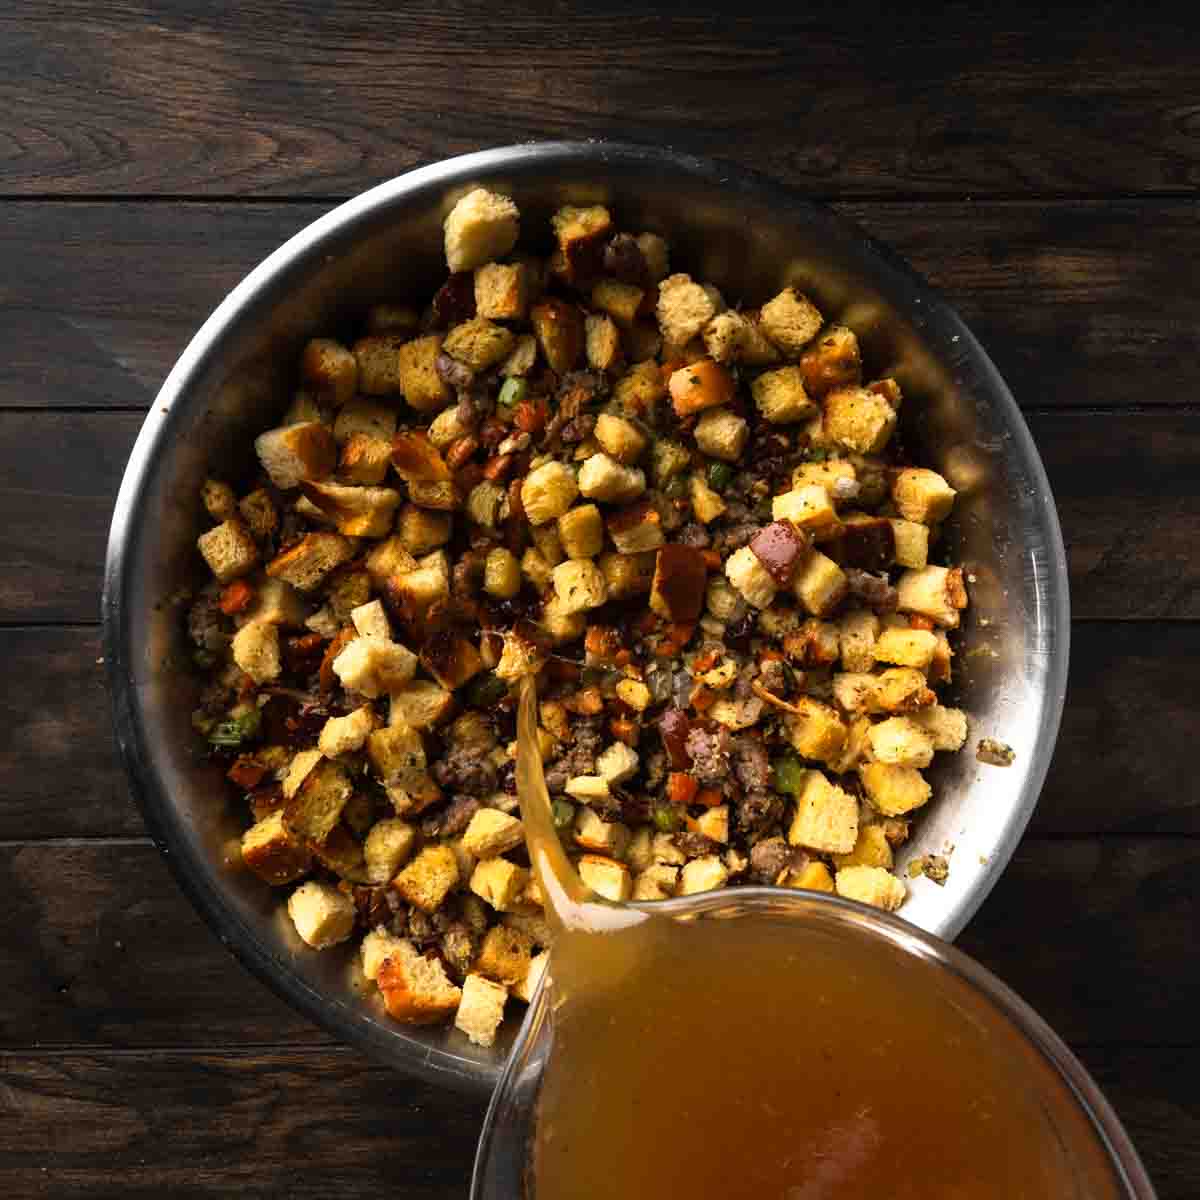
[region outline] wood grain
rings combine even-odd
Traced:
[[[1194,553],[1194,531],[1200,518],[1200,495],[1195,486],[1195,465],[1200,459],[1200,425],[1188,414],[1155,413],[1124,416],[1069,412],[1032,414],[1029,422],[1051,479],[1068,549],[1073,610],[1077,617],[1091,619],[1197,618],[1200,614],[1200,561]],[[0,411],[0,508],[8,517],[0,531],[0,622],[88,622],[96,619],[104,549],[113,498],[142,417],[131,413],[40,413]]]
[[[1087,623],[1074,626],[1068,701],[1055,758],[1031,827],[1037,833],[1087,835],[1107,832],[1200,834],[1200,797],[1179,782],[1188,778],[1200,734],[1200,716],[1195,703],[1194,663],[1200,659],[1200,624]],[[0,692],[0,841],[76,837],[139,836],[144,832],[141,818],[128,793],[112,742],[97,630],[90,628],[0,629],[0,660],[23,686]]]
[[[9,194],[342,195],[446,154],[534,138],[622,138],[735,158],[817,194],[1193,191],[1200,176],[1196,25],[1141,12],[1135,29],[1115,2],[1092,6],[1087,22],[975,3],[958,5],[947,18],[921,9],[890,11],[883,27],[874,7],[821,5],[788,15],[699,4],[657,13],[631,1],[570,8],[544,1],[515,7],[498,23],[488,5],[464,0],[382,7],[364,0],[332,6],[304,5],[302,20],[285,18],[271,3],[255,0],[218,12],[199,0],[94,5],[59,0],[39,6],[37,21],[16,7],[0,24],[0,192]]]
[[[0,1047],[223,1047],[248,1043],[310,1046],[327,1040],[245,974],[190,908],[151,846],[144,844],[61,843],[0,846],[0,880],[8,915],[0,930]],[[1195,1044],[1194,1014],[1200,1004],[1200,975],[1178,970],[1166,987],[1163,973],[1192,956],[1200,904],[1193,883],[1200,861],[1200,840],[1135,837],[1030,839],[1021,848],[961,944],[1030,1001],[1069,1041],[1093,1044]]]
[[[1147,404],[1173,406],[1195,404],[1195,331],[1200,325],[1200,279],[1177,264],[1200,256],[1200,231],[1192,204],[1184,202],[945,203],[838,203],[837,208],[900,253],[942,290],[973,327],[1023,406],[1041,408],[1118,408]],[[10,352],[0,384],[0,408],[146,407],[192,334],[231,288],[261,259],[330,206],[313,204],[9,204],[0,223],[0,254],[8,268],[0,286],[0,335]]]
[[[430,1200],[465,1196],[484,1104],[406,1080],[350,1051],[329,1047],[305,1053],[287,1051],[70,1053],[49,1056],[0,1054],[0,1092],[5,1119],[0,1122],[0,1187],[6,1196],[141,1196],[284,1195],[303,1197],[398,1195]],[[1085,1048],[1080,1055],[1124,1122],[1164,1200],[1192,1200],[1200,1189],[1200,1105],[1191,1082],[1200,1068],[1200,1050]]]

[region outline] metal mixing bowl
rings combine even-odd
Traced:
[[[178,596],[201,579],[194,541],[206,525],[198,487],[210,470],[229,477],[250,466],[252,435],[276,423],[294,387],[298,349],[315,332],[350,336],[367,305],[380,300],[422,300],[445,276],[440,222],[457,198],[476,184],[499,189],[518,201],[530,249],[543,245],[553,209],[566,202],[609,204],[622,228],[658,230],[670,239],[674,267],[718,284],[728,302],[759,303],[790,283],[812,295],[824,313],[857,331],[868,365],[897,376],[904,388],[903,435],[920,459],[944,473],[960,494],[946,540],[949,557],[968,565],[971,600],[957,659],[958,699],[972,717],[971,741],[993,735],[1014,747],[1017,760],[1008,769],[979,765],[969,747],[934,770],[935,799],[899,860],[954,848],[946,886],[913,879],[903,916],[927,931],[952,939],[996,882],[1029,819],[1051,758],[1065,693],[1069,627],[1066,562],[1053,499],[1030,433],[997,370],[955,313],[908,268],[846,221],[747,171],[659,149],[600,143],[527,144],[460,157],[408,173],[343,204],[296,235],[255,269],[212,314],[175,365],[144,423],[122,482],[110,533],[103,600],[105,651],[120,750],[148,827],[192,902],[245,965],[318,1023],[388,1063],[433,1080],[480,1090],[492,1087],[511,1044],[515,1021],[493,1049],[478,1049],[454,1030],[405,1028],[389,1021],[361,981],[349,948],[317,954],[301,945],[282,910],[281,895],[229,862],[245,815],[229,802],[220,773],[206,764],[188,722],[199,686],[189,668]]]

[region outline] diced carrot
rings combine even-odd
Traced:
[[[690,699],[691,706],[698,712],[705,712],[715,703],[717,696],[715,691],[703,686],[698,686],[693,692]]]
[[[697,781],[689,774],[681,772],[672,772],[668,774],[667,785],[667,797],[670,802],[682,805],[691,804],[698,790]]]
[[[493,482],[503,482],[512,467],[514,457],[510,454],[493,457],[482,468],[483,477]]]
[[[219,606],[223,613],[230,616],[245,611],[251,603],[254,597],[254,590],[250,584],[244,580],[236,580],[225,587],[220,595]]]
[[[908,617],[910,628],[929,631],[933,631],[934,627],[934,622],[928,617],[921,614],[910,613]]]
[[[541,431],[545,426],[547,415],[545,401],[535,402],[524,401],[516,406],[514,414],[514,423],[518,430],[532,434]]]
[[[716,788],[706,788],[698,791],[694,798],[693,803],[701,805],[707,808],[711,808],[720,805],[723,801],[723,797],[721,791]]]
[[[261,781],[267,770],[266,766],[250,756],[242,755],[233,763],[227,773],[227,778],[239,786],[247,790],[255,789]]]

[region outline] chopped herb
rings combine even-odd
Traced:
[[[670,805],[661,804],[655,806],[652,812],[652,818],[656,828],[663,833],[672,833],[679,829],[682,823],[680,815],[677,809]]]
[[[798,758],[793,755],[786,755],[775,760],[772,765],[772,787],[778,792],[794,795],[798,794],[803,784],[806,770]]]
[[[254,709],[240,717],[219,722],[207,736],[211,745],[223,747],[236,747],[258,736],[261,724],[261,715],[258,709]]]
[[[722,491],[732,483],[735,473],[734,468],[729,464],[721,462],[713,462],[708,466],[708,486],[718,492]]]

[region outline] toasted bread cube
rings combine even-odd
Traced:
[[[453,480],[426,481],[408,480],[408,489],[410,500],[416,506],[445,513],[451,513],[460,506],[461,497]]]
[[[932,737],[920,726],[905,715],[885,719],[871,727],[868,734],[868,741],[872,755],[877,762],[924,769],[933,760],[934,748]]]
[[[372,636],[361,636],[348,643],[333,661],[332,668],[344,686],[372,698],[398,690],[412,679],[417,667],[417,656],[405,646],[384,638]]]
[[[659,285],[656,313],[664,341],[682,346],[698,334],[718,312],[718,306],[709,293],[688,275],[680,273],[664,278]]]
[[[670,834],[664,833],[655,833],[652,840],[652,852],[654,862],[675,866],[681,866],[687,862],[688,858],[679,848]]]
[[[820,770],[809,770],[805,774],[801,788],[796,799],[796,807],[787,837],[789,844],[804,847],[824,853],[849,853],[857,841],[859,820],[857,799],[834,784]]]
[[[826,864],[818,860],[808,862],[800,871],[793,870],[789,871],[786,884],[790,888],[831,893],[835,890],[834,880]]]
[[[353,350],[358,370],[358,387],[361,392],[370,396],[397,395],[403,390],[405,375],[403,356],[406,345],[404,333],[381,333],[367,335],[354,343]]]
[[[703,524],[710,523],[725,512],[727,507],[720,495],[710,487],[699,473],[692,473],[689,482],[689,493],[694,514],[697,520]]]
[[[615,512],[608,518],[607,527],[610,536],[618,551],[623,554],[636,554],[654,550],[663,545],[664,539],[660,514],[654,504],[648,499],[644,499]]]
[[[588,364],[591,368],[601,371],[615,370],[622,356],[621,340],[617,327],[611,318],[604,315],[590,314],[585,317],[585,351]]]
[[[957,751],[965,742],[967,734],[967,716],[962,710],[934,704],[911,714],[910,720],[919,726],[929,735],[933,742],[934,749],[938,751]]]
[[[616,685],[616,692],[618,699],[635,711],[639,712],[643,711],[650,705],[652,698],[649,688],[639,680],[629,679],[621,679]]]
[[[632,834],[624,823],[605,821],[584,803],[576,809],[573,827],[573,836],[576,844],[584,850],[618,859],[624,858]]]
[[[603,413],[597,418],[594,436],[606,453],[622,464],[629,464],[635,462],[645,450],[647,440],[645,436],[638,428],[625,418],[609,413]]]
[[[382,537],[390,531],[402,495],[392,488],[344,485],[326,482],[305,482],[300,484],[304,496],[330,517],[339,533],[349,537]]]
[[[396,366],[401,390],[409,406],[421,412],[438,412],[453,400],[453,392],[437,372],[435,364],[438,356],[442,351],[443,340],[440,334],[432,334],[403,343],[396,352]]]
[[[515,345],[515,336],[512,331],[481,316],[477,316],[452,328],[445,337],[442,348],[443,352],[464,363],[475,372],[482,372],[508,357]]]
[[[594,307],[600,309],[615,322],[626,328],[632,326],[641,307],[645,293],[641,287],[611,279],[602,279],[595,284],[591,292],[591,302]]]
[[[425,680],[414,680],[390,694],[389,724],[405,724],[416,730],[431,728],[446,718],[453,708],[453,696],[450,691],[433,682]]]
[[[800,368],[795,366],[787,366],[762,373],[752,382],[751,389],[758,410],[767,421],[774,424],[795,423],[811,417],[816,410],[816,404],[806,393]]]
[[[633,881],[632,897],[633,901],[653,901],[671,898],[675,893],[679,879],[679,868],[659,863],[653,863],[639,870]]]
[[[361,749],[369,735],[377,725],[377,719],[373,710],[369,705],[364,705],[346,716],[329,718],[322,729],[318,741],[318,747],[326,757],[332,758]]]
[[[577,505],[557,518],[557,526],[561,544],[569,559],[589,559],[600,553],[604,542],[604,525],[600,511],[595,504]]]
[[[894,857],[891,845],[887,839],[887,831],[884,825],[880,824],[860,824],[857,839],[853,848],[849,853],[833,855],[834,864],[838,869],[853,866],[881,867],[890,870],[894,864]]]
[[[725,572],[730,582],[750,605],[763,610],[770,606],[776,595],[777,587],[770,574],[749,546],[744,546],[730,555],[725,564]]]
[[[730,310],[718,314],[708,321],[702,331],[702,339],[709,356],[719,363],[739,362],[748,338],[749,320],[740,313]]]
[[[595,801],[607,801],[611,794],[607,780],[598,775],[579,775],[568,779],[565,785],[565,790],[568,795],[586,804]]]
[[[367,834],[363,847],[368,880],[374,884],[381,885],[391,882],[408,859],[414,846],[416,831],[413,825],[398,818],[386,818],[373,824]]]
[[[673,372],[667,382],[675,415],[682,418],[705,410],[719,407],[732,401],[736,390],[733,378],[725,368],[708,358],[699,358]]]
[[[844,614],[838,624],[840,657],[844,671],[853,673],[870,672],[875,662],[874,648],[880,629],[879,617],[870,609],[860,609]]]
[[[401,947],[407,945],[405,941],[389,931],[382,925],[366,933],[360,945],[361,964],[364,977],[373,982],[377,980],[381,967],[386,960],[401,953]]]
[[[583,636],[586,628],[586,620],[582,611],[566,611],[555,594],[543,603],[541,626],[555,645],[562,645]]]
[[[824,461],[802,463],[792,471],[792,486],[794,490],[811,485],[819,485],[825,488],[832,498],[836,498],[839,481],[858,482],[854,464],[844,459],[832,459]]]
[[[574,473],[565,464],[555,461],[550,461],[537,468],[526,477],[521,489],[521,501],[527,518],[531,525],[537,526],[556,519],[568,510],[580,491]]]
[[[402,788],[419,785],[423,778],[426,766],[426,756],[423,743],[418,732],[403,724],[393,723],[386,727],[372,731],[367,738],[367,755],[380,780],[385,784]]]
[[[820,330],[823,320],[819,311],[806,296],[790,287],[780,293],[760,310],[760,325],[767,338],[789,358],[797,357]]]
[[[649,603],[652,610],[672,622],[690,622],[698,619],[704,607],[707,567],[703,554],[696,548],[679,544],[666,544],[656,552],[655,567]]]
[[[598,773],[612,785],[619,785],[631,779],[638,769],[639,759],[638,753],[625,743],[619,741],[611,744],[597,757],[596,768]]]
[[[242,857],[247,866],[268,883],[275,886],[292,882],[307,872],[311,865],[311,854],[304,842],[287,827],[282,809],[276,809],[246,831],[242,838],[241,847]]]
[[[512,994],[518,999],[526,1003],[531,1003],[548,965],[549,959],[549,951],[543,951],[532,958],[524,979],[512,987]]]
[[[530,546],[525,551],[522,557],[520,565],[522,574],[537,590],[542,591],[551,583],[553,569],[536,547]]]
[[[395,602],[410,620],[418,619],[434,604],[447,598],[450,593],[448,564],[444,552],[434,551],[419,560],[416,568],[393,578],[387,584],[388,591]]]
[[[278,627],[272,623],[256,620],[243,626],[233,638],[231,649],[234,663],[259,686],[277,678],[282,671]]]
[[[528,300],[527,273],[524,263],[504,264],[491,262],[476,268],[474,274],[474,291],[477,317],[504,320],[524,318]]]
[[[373,600],[353,608],[350,613],[351,621],[358,633],[364,637],[372,637],[383,640],[391,640],[391,630],[389,622],[381,601]]]
[[[303,776],[303,781],[285,806],[284,817],[289,829],[299,836],[320,844],[324,842],[337,824],[352,793],[352,786],[344,770],[332,762],[320,760]]]
[[[935,702],[934,693],[928,688],[925,677],[918,669],[905,667],[888,668],[873,678],[875,682],[872,700],[875,710],[890,713],[906,713],[931,705]]]
[[[616,407],[622,412],[631,416],[643,416],[650,413],[667,392],[658,364],[652,360],[635,363],[616,383],[613,394]]]
[[[230,519],[204,533],[197,539],[197,547],[216,579],[222,584],[230,582],[246,574],[257,564],[259,556],[257,545],[250,533],[239,520]]]
[[[749,436],[749,428],[745,420],[725,407],[706,411],[695,427],[694,436],[698,447],[704,454],[729,462],[737,462],[740,458]]]
[[[564,267],[567,280],[573,283],[594,275],[602,262],[604,243],[613,229],[609,210],[600,205],[581,207],[565,205],[551,217],[551,225],[557,241],[560,260]]]
[[[667,242],[659,234],[644,232],[637,235],[635,239],[644,259],[651,281],[658,282],[665,278],[669,271],[668,259],[669,253]]]
[[[512,910],[529,879],[529,871],[499,857],[480,861],[472,873],[469,886],[471,891],[498,912],[508,912]]]
[[[278,527],[279,517],[274,504],[265,489],[260,488],[253,491],[242,498],[238,505],[238,512],[242,521],[254,538],[261,540],[272,534]]]
[[[759,721],[765,706],[764,701],[757,697],[752,697],[746,700],[741,700],[722,698],[713,703],[706,714],[709,718],[731,730],[736,731],[752,727]]]
[[[503,985],[496,983],[480,974],[472,973],[466,976],[455,1018],[455,1027],[465,1034],[473,1044],[488,1048],[494,1044],[497,1031],[503,1019],[508,992]],[[530,965],[525,961],[524,969],[527,973]],[[489,934],[497,932],[494,928]]]
[[[835,879],[837,895],[888,911],[894,911],[902,905],[907,895],[904,883],[882,867],[872,866],[848,866],[837,871]]]
[[[302,940],[313,948],[324,949],[346,940],[354,929],[355,911],[352,900],[330,884],[309,880],[296,889],[289,898],[287,906],[288,914]]]
[[[885,816],[901,816],[922,806],[931,798],[931,788],[929,784],[915,767],[882,762],[872,762],[859,765],[858,772],[868,799],[875,809]]]
[[[846,596],[849,587],[846,575],[838,565],[819,551],[814,550],[798,569],[793,581],[793,592],[808,613],[814,616],[823,617],[830,615]]]
[[[785,721],[785,729],[789,741],[802,757],[828,764],[836,761],[846,742],[847,728],[835,709],[808,696],[799,696],[793,703],[796,712],[788,715]]]
[[[956,492],[939,473],[925,468],[907,468],[898,472],[892,483],[891,494],[897,510],[904,519],[926,525],[932,525],[945,519],[952,510]]]
[[[358,368],[354,357],[348,349],[332,339],[319,338],[308,341],[301,356],[301,375],[306,387],[335,406],[346,403],[354,394],[358,385]]]
[[[462,686],[483,669],[482,659],[476,647],[463,636],[452,631],[435,633],[427,638],[420,655],[420,662],[427,672],[443,686],[452,691]]]
[[[213,479],[207,479],[202,486],[201,497],[206,510],[214,521],[225,522],[237,517],[237,500],[233,489],[226,483]]]
[[[633,833],[623,858],[628,863],[635,875],[635,887],[637,874],[655,863],[653,848],[654,831],[650,825],[643,825]]]
[[[266,566],[269,577],[277,578],[303,592],[315,590],[331,572],[354,556],[354,545],[340,534],[329,532],[315,532],[306,535],[300,542],[281,553]]]
[[[500,486],[489,480],[483,480],[472,488],[467,499],[466,510],[468,518],[476,524],[491,530],[497,529],[500,517],[501,508],[504,498],[504,491]]]
[[[390,441],[396,431],[397,420],[395,409],[387,404],[364,397],[355,397],[342,406],[334,422],[333,431],[337,443],[344,443],[358,433]]]
[[[944,628],[957,628],[960,622],[959,611],[966,607],[967,597],[963,582],[962,568],[948,568],[937,566],[926,566],[923,570],[905,570],[897,583],[899,611],[922,614]]]
[[[587,854],[580,858],[577,867],[581,879],[586,886],[599,896],[620,903],[629,899],[632,891],[632,878],[629,868],[624,864],[613,859],[599,855]]]
[[[292,759],[282,783],[282,790],[285,800],[290,800],[295,796],[309,775],[324,757],[318,749],[314,748],[298,752]]]
[[[598,562],[605,579],[610,599],[619,599],[648,592],[651,588],[656,566],[656,554],[651,551],[633,554],[607,553],[601,555]]]
[[[440,412],[431,422],[426,433],[429,442],[439,450],[444,450],[460,438],[472,434],[475,428],[475,421],[465,419],[462,409],[457,405],[451,405]]]
[[[417,569],[418,563],[411,553],[406,550],[399,535],[394,535],[374,546],[367,556],[365,565],[371,581],[378,587],[392,576]]]
[[[875,661],[927,670],[931,664],[937,647],[937,636],[930,631],[899,627],[890,627],[881,633],[875,645],[874,651]]]
[[[577,307],[557,298],[548,298],[533,306],[530,312],[530,320],[538,346],[550,367],[560,374],[570,371],[577,363],[585,348],[585,327],[583,315]]]
[[[607,601],[607,587],[603,573],[591,560],[569,560],[553,569],[553,583],[560,611],[568,614],[598,607]]]
[[[473,967],[475,971],[499,983],[509,985],[519,982],[526,974],[532,954],[532,940],[527,934],[516,928],[505,925],[495,925],[487,931]]]
[[[520,589],[521,569],[516,557],[505,547],[494,547],[488,554],[485,560],[483,585],[484,591],[491,595],[501,598],[510,598],[516,595]]]
[[[341,478],[352,484],[368,486],[381,484],[385,478],[390,465],[391,445],[389,440],[359,432],[351,435],[342,447],[338,463],[338,473]]]
[[[427,913],[433,913],[440,907],[448,894],[459,882],[458,862],[453,850],[447,845],[439,844],[425,847],[393,880],[392,885],[404,898],[407,902]]]
[[[516,244],[519,233],[519,212],[515,203],[508,197],[477,187],[458,201],[446,218],[444,224],[444,242],[447,267],[452,272],[469,271],[508,254]]]
[[[927,566],[930,528],[921,524],[901,519],[891,519],[895,545],[895,560],[897,565],[907,568],[920,570]]]
[[[722,845],[728,844],[730,821],[728,805],[717,805],[704,811],[700,816],[695,819],[695,831]]]
[[[884,397],[863,388],[845,388],[832,391],[825,397],[823,415],[824,432],[828,439],[851,450],[864,454],[878,454],[888,442],[896,426],[897,414]]]
[[[581,466],[578,477],[578,491],[587,498],[610,503],[623,503],[633,500],[645,491],[646,485],[644,472],[640,468],[624,466],[605,453],[592,454]]]
[[[683,866],[679,877],[677,889],[679,895],[689,895],[718,889],[726,886],[729,876],[728,869],[717,855],[713,854],[692,859]]]
[[[853,331],[846,326],[831,325],[801,355],[800,366],[806,389],[815,396],[820,396],[832,389],[857,385],[861,380],[861,355],[857,338]]]
[[[393,1019],[409,1024],[424,1024],[439,1023],[460,1006],[462,991],[450,981],[440,960],[423,956],[405,939],[396,939],[397,944],[378,967],[376,980],[389,1014]]]
[[[834,508],[828,491],[820,484],[809,484],[774,497],[772,503],[772,515],[775,520],[788,520],[798,527],[811,534],[814,539],[819,541],[827,539],[837,534],[841,528],[841,522]]]
[[[524,827],[521,820],[495,809],[483,808],[475,813],[463,836],[463,846],[479,860],[494,858],[516,848],[524,841]]]

